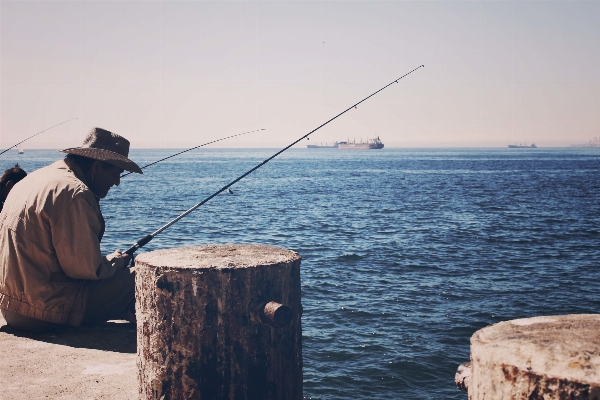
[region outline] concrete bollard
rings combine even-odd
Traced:
[[[302,399],[302,381],[300,267],[301,257],[295,252],[272,246],[256,245],[214,245],[163,250],[141,254],[136,259],[136,305],[138,349],[139,392],[142,399]]]
[[[471,338],[471,367],[468,371],[463,364],[461,371],[457,371],[457,379],[466,384],[469,400],[506,400],[510,399],[547,400],[569,399],[574,400],[600,400],[600,314],[582,314],[580,315],[546,316],[513,320],[492,325],[479,330]],[[460,380],[458,372],[462,372]]]

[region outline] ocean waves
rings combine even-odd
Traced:
[[[292,249],[302,254],[304,397],[316,399],[466,399],[454,386],[453,378],[457,365],[469,359],[469,337],[479,328],[504,320],[541,315],[599,312],[600,179],[600,152],[586,149],[560,149],[519,152],[497,149],[387,150],[344,152],[293,149],[231,188],[235,195],[221,194],[155,238],[142,251],[171,247],[220,243],[265,243]],[[102,245],[105,253],[129,245],[165,223],[271,155],[275,151],[206,149],[150,167],[142,176],[129,176],[100,203],[107,218],[107,231]],[[28,171],[50,163],[56,153],[31,151],[17,161]],[[133,150],[131,159],[151,162],[174,152],[169,150]]]

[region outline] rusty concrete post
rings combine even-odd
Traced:
[[[470,384],[471,376],[471,362],[465,362],[460,364],[455,374],[455,384],[458,389],[465,393],[468,393],[468,389]]]
[[[295,252],[272,246],[256,245],[216,245],[170,249],[140,254],[136,260],[136,304],[138,352],[139,387],[140,399],[302,399],[302,365],[301,342],[300,256]]]
[[[600,399],[600,314],[582,314],[580,315],[545,316],[501,322],[479,330],[471,338],[471,364],[468,370],[463,363],[462,370],[457,372],[457,379],[466,384],[469,400],[506,400],[510,399],[547,400],[585,400]]]

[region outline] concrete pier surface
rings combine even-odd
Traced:
[[[0,400],[31,399],[98,399],[127,400],[136,399],[138,394],[138,386],[136,360],[136,330],[135,325],[119,321],[113,321],[93,327],[67,328],[60,331],[34,334],[18,332],[7,326],[5,320],[0,317]]]

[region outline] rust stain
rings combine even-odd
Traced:
[[[501,366],[505,379],[508,381],[514,382],[515,381],[519,371],[520,370],[516,367],[511,365],[503,364]]]

